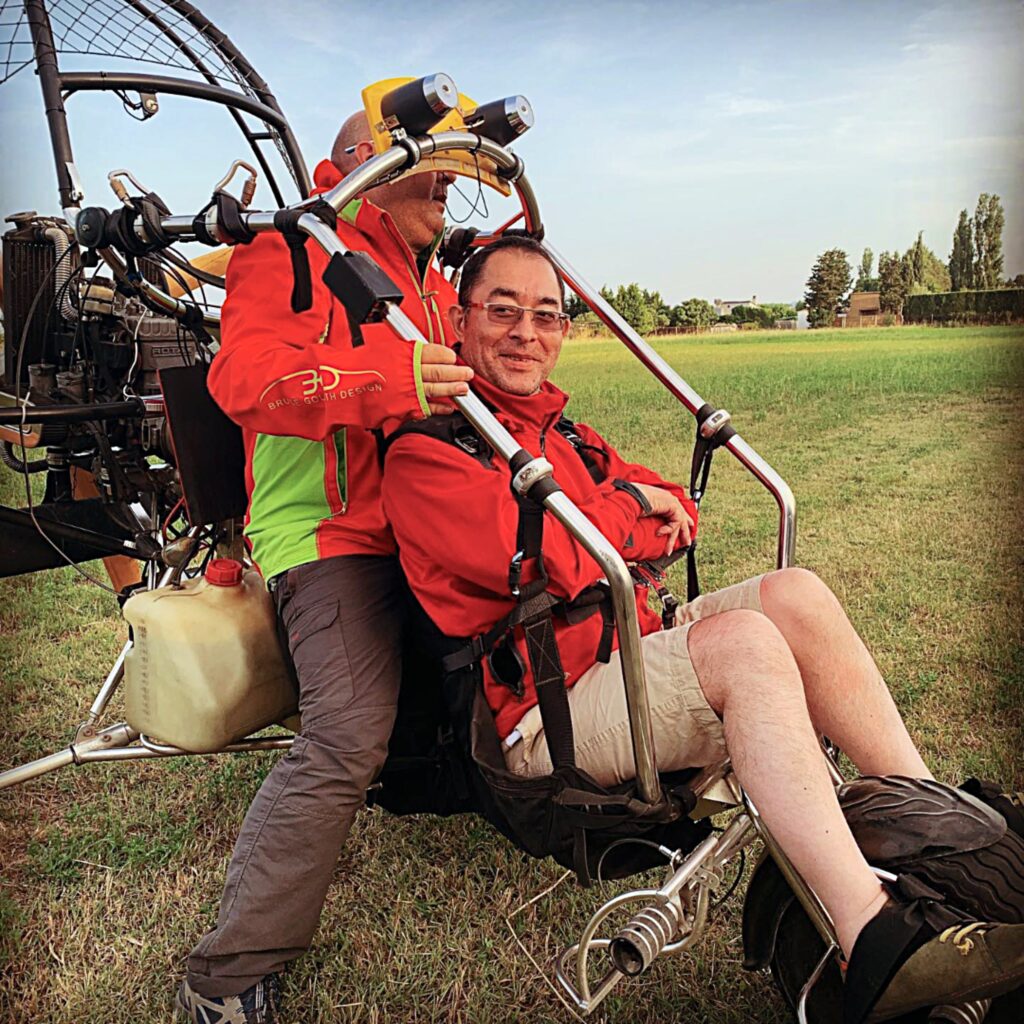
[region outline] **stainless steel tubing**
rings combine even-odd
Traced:
[[[455,150],[479,152],[493,160],[501,172],[514,172],[521,164],[516,156],[491,140],[473,133],[452,131],[433,135],[410,137],[408,147],[398,144],[371,158],[353,170],[335,187],[318,197],[338,212],[363,192],[402,171],[412,169],[423,155]],[[536,230],[540,225],[539,210],[534,191],[523,173],[512,182],[524,212],[527,230]],[[274,212],[242,212],[241,217],[246,226],[257,233],[274,230]],[[188,216],[171,216],[160,220],[163,230],[174,236],[193,236],[193,218]],[[135,227],[141,238],[145,238],[145,226],[139,221]],[[289,208],[294,209],[309,205],[310,200],[305,200]]]
[[[289,749],[293,743],[293,737],[270,737],[233,743],[219,750],[203,754],[147,740],[140,740],[140,745],[115,748],[107,748],[84,751],[78,756],[78,763],[101,762],[165,758],[179,756],[208,756],[232,753]]]
[[[114,748],[125,747],[139,735],[123,722],[109,727],[91,736],[76,740],[66,749],[9,770],[0,774],[0,790],[72,764],[81,764],[89,760],[102,759],[90,755],[97,753],[110,753]]]
[[[827,911],[817,896],[803,880],[764,823],[748,795],[743,792],[743,803],[749,817],[760,837],[816,929],[827,944],[838,944],[838,939],[835,927]]]
[[[694,415],[705,403],[701,396],[649,345],[645,342],[598,292],[594,290],[554,247],[544,241],[544,246],[558,267],[566,284],[588,303],[601,320],[679,401]],[[792,564],[795,552],[796,526],[796,505],[791,489],[776,471],[738,434],[723,445],[772,493],[780,513],[776,566],[783,568]]]
[[[102,715],[113,694],[123,678],[125,658],[132,645],[128,641],[123,647],[118,657],[103,683],[90,709],[88,716],[88,725],[94,725]]]
[[[833,941],[829,945],[810,976],[803,986],[799,994],[797,1006],[797,1014],[798,1024],[807,1024],[807,1004],[810,993],[817,983],[832,957],[840,951],[837,943]]]
[[[0,789],[19,784],[74,763],[74,756],[70,748],[65,749],[0,773]]]
[[[616,625],[619,633],[619,655],[622,666],[639,792],[646,803],[657,803],[661,795],[654,750],[651,720],[632,579],[623,560],[614,548],[562,491],[547,496],[543,503],[587,550],[599,565],[609,583]],[[457,396],[453,402],[500,456],[508,461],[521,447],[472,391],[465,396]],[[347,251],[336,234],[315,216],[307,215],[299,219],[299,227],[308,233],[330,253]],[[401,338],[419,344],[425,340],[415,326],[401,310],[392,305],[386,320]]]
[[[610,585],[612,605],[619,638],[619,655],[622,668],[639,793],[647,803],[656,803],[660,797],[653,734],[633,582],[622,558],[608,540],[593,525],[563,492],[559,491],[548,496],[543,503],[587,550],[602,569]]]

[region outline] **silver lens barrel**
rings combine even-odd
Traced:
[[[477,108],[466,116],[466,124],[469,129],[490,139],[503,146],[507,145],[527,131],[535,123],[532,107],[527,99],[519,94],[502,99],[492,101]]]
[[[458,105],[458,91],[452,79],[444,73],[437,73],[408,83],[386,94],[381,100],[381,113],[385,127],[391,131],[402,129],[409,135],[425,135]]]

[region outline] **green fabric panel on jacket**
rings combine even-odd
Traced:
[[[326,464],[325,444],[339,444],[339,482],[344,496],[344,436],[338,436],[326,442],[315,442],[300,438],[259,434],[256,440],[251,463],[254,484],[245,534],[251,543],[253,557],[266,579],[295,566],[318,558],[316,532],[321,522],[332,515],[324,484]]]
[[[337,480],[338,490],[343,503],[347,507],[348,498],[347,489],[347,432],[344,428],[337,431],[334,435],[334,441],[337,458]]]
[[[357,216],[363,202],[362,198],[351,201],[343,207],[339,214],[342,220],[352,226],[355,226]]]

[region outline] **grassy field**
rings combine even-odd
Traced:
[[[1024,394],[1024,332],[1017,328],[947,330],[909,328],[658,340],[657,349],[709,400],[729,409],[740,432],[787,478],[799,501],[798,561],[829,581],[870,645],[931,767],[948,782],[974,773],[1024,785],[1024,545]],[[0,1021],[22,1024],[135,1024],[170,1020],[170,997],[192,943],[212,921],[238,823],[274,754],[73,768],[0,795]],[[361,814],[344,853],[313,950],[285,979],[290,1022],[562,1022],[574,1019],[543,981],[553,956],[576,937],[600,896],[567,883],[516,914],[518,908],[561,878],[557,866],[529,861],[477,820],[394,819],[378,811]],[[0,768],[66,744],[124,639],[113,599],[66,569],[1,583]],[[607,1022],[778,1022],[787,1018],[769,980],[740,969],[739,897],[718,913],[698,949],[613,995],[592,1019]],[[570,414],[604,430],[626,455],[678,478],[687,476],[693,423],[617,344],[598,340],[568,344],[556,381],[574,393]],[[772,567],[777,519],[769,496],[727,455],[718,456],[703,511],[702,570],[706,590]],[[0,497],[17,503],[17,480],[5,472]]]

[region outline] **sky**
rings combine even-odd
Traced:
[[[518,93],[532,101],[537,125],[515,144],[539,199],[547,236],[592,285],[638,282],[673,303],[692,297],[793,302],[801,296],[814,258],[827,248],[842,247],[856,266],[863,249],[904,251],[923,229],[925,242],[946,260],[960,209],[972,212],[980,191],[999,194],[1005,210],[1004,253],[1007,276],[1024,272],[1024,60],[1024,3],[999,0],[960,2],[767,2],[454,1],[416,5],[385,0],[199,0],[198,6],[228,35],[269,84],[292,125],[310,168],[328,152],[339,122],[358,105],[361,88],[383,78],[444,72],[478,102]],[[125,166],[178,212],[198,211],[233,158],[247,156],[247,146],[223,111],[163,95],[160,114],[141,125],[129,120],[114,97],[80,93],[68,102],[72,140],[88,203],[113,206],[105,175]],[[0,87],[0,211],[60,211],[38,82],[28,68]],[[488,219],[473,215],[470,224],[495,224],[512,210],[491,192]],[[453,220],[470,215],[470,204],[454,196],[448,208]],[[98,61],[64,59],[66,69],[97,68]],[[272,206],[264,189],[255,205]]]

